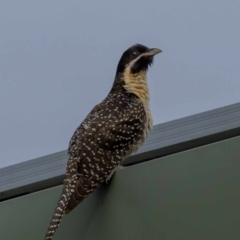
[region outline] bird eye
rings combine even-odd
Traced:
[[[132,55],[136,56],[140,53],[138,51],[134,51],[133,50]]]

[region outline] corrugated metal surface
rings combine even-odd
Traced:
[[[158,157],[164,156],[217,141],[240,135],[240,102],[229,106],[194,115],[155,126],[151,134],[141,149],[135,154],[126,159],[123,164],[128,165],[134,164]],[[19,195],[58,185],[62,182],[64,172],[67,160],[67,151],[62,151],[53,154],[11,166],[0,169],[0,200]]]
[[[64,240],[68,239],[75,240],[130,240],[134,239],[143,240],[149,239],[154,240],[213,240],[240,239],[240,209],[239,205],[240,199],[240,136],[227,140],[186,151],[128,167],[117,172],[109,186],[101,188],[87,199],[72,213],[65,217],[54,239],[59,240]],[[59,196],[61,187],[57,187],[0,203],[0,239],[9,240],[42,240]]]

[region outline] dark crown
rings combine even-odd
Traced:
[[[118,64],[116,74],[123,73],[126,67],[130,62],[138,57],[143,53],[146,53],[150,51],[150,49],[149,48],[145,46],[140,44],[136,44],[127,49],[122,55]],[[151,57],[142,57],[144,58],[140,58],[132,67],[133,73],[136,72],[146,69],[147,69],[148,65],[151,65],[153,58]]]

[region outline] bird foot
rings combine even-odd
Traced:
[[[110,180],[116,171],[123,169],[124,167],[120,165],[119,165],[115,168],[114,168],[107,178],[105,182],[108,184]]]

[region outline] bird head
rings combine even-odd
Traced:
[[[118,64],[117,69],[116,75],[123,73],[126,69],[129,69],[132,74],[134,74],[143,71],[147,71],[149,65],[150,66],[153,62],[153,56],[163,51],[157,48],[149,48],[145,46],[140,44],[136,44],[126,50],[122,55]]]
[[[146,73],[149,66],[153,63],[153,59],[156,54],[163,52],[157,48],[149,48],[145,46],[140,44],[136,44],[126,50],[122,55],[118,64],[116,74],[115,80],[112,88],[110,92],[123,88],[138,95],[139,95],[136,90],[133,90],[133,87],[139,89],[143,87],[142,83],[144,82],[147,89],[146,77]]]

